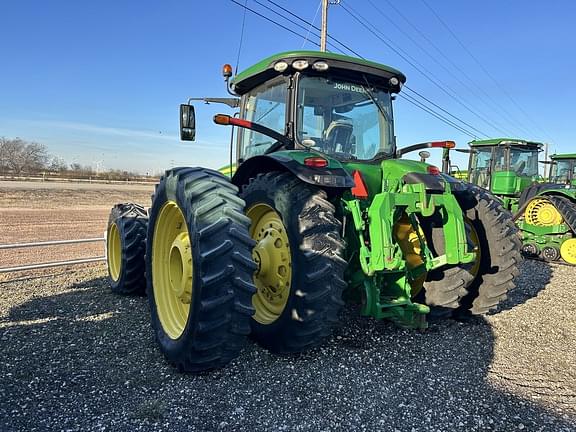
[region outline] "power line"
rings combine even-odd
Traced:
[[[478,59],[463,43],[447,24],[425,0],[420,0],[430,11],[462,48],[474,61],[479,67],[493,82],[499,89],[516,107],[527,119],[549,138],[551,137],[545,130],[541,128],[515,100],[504,87],[500,85],[500,84]]]
[[[304,26],[295,22],[294,20],[262,3],[261,1],[257,0],[253,0],[254,2],[262,7],[268,11],[285,20],[293,25],[298,27],[303,30],[307,30]],[[310,28],[315,28],[316,30],[320,30],[310,22],[310,26],[308,29],[308,34],[305,36],[300,35],[300,37],[304,38],[304,42],[309,41],[308,36],[311,31]],[[282,10],[287,11],[290,15],[297,16],[284,8],[269,0],[266,1],[275,5]],[[339,48],[335,47],[331,42],[330,45],[339,51],[342,52]],[[319,38],[321,35],[313,33],[314,36]],[[300,20],[307,23],[309,22],[299,17]]]
[[[244,6],[244,10],[241,28],[241,33],[239,43],[237,58],[235,70],[236,75],[237,74],[239,66],[241,51],[243,40],[245,25],[246,15],[247,11],[246,7],[247,3],[248,0],[245,0]]]
[[[479,139],[480,137],[467,130],[438,113],[430,109],[426,106],[416,99],[405,93],[401,93],[397,95],[403,99],[415,106],[428,113],[434,117],[458,130],[468,136],[474,139]]]
[[[266,0],[267,2],[272,4],[281,10],[285,12],[307,25],[311,28],[313,28],[319,32],[322,30],[311,22],[299,16],[288,9],[279,4],[272,0]],[[334,42],[358,57],[363,58],[360,54],[336,38],[328,34],[328,38]],[[270,11],[278,15],[283,16],[283,18],[289,21],[293,24],[298,26],[302,28],[302,26],[289,19],[275,11],[269,8],[266,8]],[[258,0],[253,0],[256,2],[262,5]],[[340,51],[340,49],[336,48]]]
[[[399,25],[396,21],[390,17],[379,7],[371,0],[367,0],[370,5],[383,17],[403,35],[408,39],[428,57],[467,90],[481,101],[491,110],[498,109],[506,115],[507,113],[480,87],[456,64],[439,49],[419,28],[412,24],[408,18],[389,0],[385,0],[388,5],[423,38],[448,62],[442,61],[437,57],[433,55],[426,49],[405,30],[403,26]],[[477,90],[461,79],[456,75],[455,70],[461,73],[468,81],[472,83],[474,87],[479,87],[482,93],[480,95]],[[510,121],[519,129],[525,130],[517,121],[508,115]],[[502,130],[502,124],[492,118],[489,119]],[[482,94],[490,100],[493,105],[491,106],[482,98]],[[447,63],[451,65],[451,67],[447,67]]]
[[[492,128],[508,136],[508,133],[499,128],[483,116],[472,109],[452,92],[447,90],[448,86],[443,85],[434,78],[429,73],[424,70],[425,68],[403,50],[394,46],[391,41],[386,38],[378,29],[361,15],[353,12],[343,4],[341,3],[342,8],[354,19],[405,61],[418,71],[444,93],[455,101],[465,109],[483,121]],[[477,131],[488,138],[489,135],[481,131]]]
[[[418,103],[410,102],[413,104],[434,116],[438,119],[471,137],[478,138],[477,135],[456,124],[440,114],[435,112],[431,107],[425,107],[425,103],[419,102]],[[235,0],[229,0],[233,3],[245,9],[285,30],[306,40],[307,37],[260,13],[249,7],[243,5]],[[257,0],[253,0],[257,3],[264,7],[269,11],[281,17],[297,27],[305,29],[304,27],[276,11],[273,10],[263,5]],[[329,38],[344,47],[349,51],[359,57],[364,59],[365,58],[351,48],[328,34]],[[278,5],[280,9],[284,10],[289,14],[319,30],[316,26],[284,8]],[[434,104],[459,122],[465,125],[469,124],[454,115]],[[275,5],[277,4],[271,0],[266,0]],[[412,90],[415,93],[422,98],[420,94]],[[481,135],[487,136],[487,135],[481,132]],[[411,101],[415,100],[412,96]],[[409,96],[404,99],[408,100]]]
[[[322,0],[321,0],[318,2],[318,6],[317,8],[313,19],[312,22],[308,28],[307,35],[306,33],[306,38],[301,47],[303,49],[306,43],[307,41],[308,43],[308,37],[310,34],[312,27],[314,24],[318,15],[319,10],[320,12],[320,8],[322,5]]]
[[[291,33],[304,39],[306,38],[305,36],[295,31],[260,13],[249,7],[242,4],[235,0],[229,0],[233,3],[249,11],[262,18]]]
[[[503,107],[491,97],[489,93],[481,86],[476,83],[464,70],[440,49],[419,27],[415,25],[389,0],[384,0],[396,13],[432,47],[442,57],[456,70],[462,74],[473,86],[477,88],[482,95],[483,95],[499,110],[513,123],[520,129],[527,133],[526,128]],[[528,132],[529,136],[530,132]]]

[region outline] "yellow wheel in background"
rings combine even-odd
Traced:
[[[261,324],[267,325],[272,323],[278,319],[286,306],[290,293],[290,287],[292,276],[292,268],[289,239],[285,227],[279,214],[269,205],[259,202],[248,209],[247,216],[251,219],[252,223],[250,230],[250,235],[257,243],[253,251],[253,258],[258,267],[254,275],[254,283],[257,290],[252,299],[252,303],[255,309],[254,319]]]
[[[122,261],[122,248],[119,228],[115,222],[109,225],[107,232],[107,261],[110,277],[114,282],[119,281]]]
[[[114,206],[111,210],[109,217],[106,236],[106,258],[111,290],[114,294],[129,295],[144,295],[146,286],[145,271],[145,253],[148,218],[145,208],[135,203],[122,203]]]
[[[404,216],[394,225],[393,234],[401,249],[409,269],[412,269],[421,265],[424,264],[421,245],[420,238],[424,239],[424,234],[419,227],[420,237],[410,222],[409,217]],[[422,289],[427,276],[427,272],[412,281],[410,281],[412,297],[416,296]]]
[[[576,238],[572,238],[567,240],[562,243],[560,250],[560,254],[563,260],[572,265],[576,265]]]
[[[563,224],[563,218],[552,202],[545,198],[535,198],[527,205],[524,215],[525,221],[529,224],[537,226],[551,226]]]
[[[154,227],[154,238],[152,248],[153,288],[159,319],[166,334],[172,339],[176,339],[180,337],[187,323],[190,310],[192,291],[193,266],[190,240],[187,225],[183,214],[176,202],[168,201],[161,208]]]

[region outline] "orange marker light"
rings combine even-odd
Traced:
[[[359,171],[355,170],[353,173],[353,178],[355,185],[351,191],[353,196],[360,199],[364,199],[368,198],[368,192],[367,188]]]
[[[232,66],[229,64],[225,64],[222,69],[222,73],[225,78],[230,78],[232,75]]]
[[[230,123],[230,116],[223,114],[216,114],[213,119],[214,123],[218,124],[219,125],[229,125]]]

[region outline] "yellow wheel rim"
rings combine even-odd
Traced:
[[[399,245],[407,264],[408,269],[413,269],[425,263],[422,257],[422,250],[419,235],[413,227],[408,218],[404,216],[395,224],[393,232],[395,238]],[[410,282],[411,288],[411,294],[412,297],[416,296],[422,289],[427,276],[427,272]],[[424,235],[421,229],[419,228],[420,237],[424,240]]]
[[[576,265],[576,238],[572,238],[567,240],[562,243],[560,250],[561,257],[565,261],[570,264]]]
[[[562,216],[551,202],[545,198],[534,198],[528,205],[524,213],[525,221],[531,225],[540,226],[550,226],[559,225],[564,222]]]
[[[482,254],[479,237],[477,232],[472,222],[468,218],[464,218],[464,221],[467,234],[467,238],[469,245],[476,253],[476,257],[470,270],[470,273],[475,277],[478,275],[481,263]]]
[[[260,324],[269,325],[278,319],[284,310],[290,295],[292,273],[291,262],[290,246],[286,229],[279,214],[270,205],[260,203],[248,208],[247,215],[252,221],[250,235],[258,243],[253,250],[253,258],[258,266],[254,276],[254,281],[257,291],[252,298],[252,303],[255,309],[254,319]]]
[[[120,277],[122,257],[122,250],[120,234],[118,227],[116,223],[112,223],[108,228],[107,239],[107,262],[110,276],[115,283]]]
[[[154,298],[159,320],[166,334],[172,339],[176,339],[181,336],[187,324],[192,296],[193,282],[193,265],[190,239],[186,222],[183,214],[177,203],[168,200],[163,206],[160,211],[155,224],[152,248],[152,278]]]

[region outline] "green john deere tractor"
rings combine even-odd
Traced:
[[[510,214],[484,190],[441,175],[438,167],[401,159],[395,143],[392,102],[405,80],[403,73],[378,63],[326,52],[300,51],[273,55],[234,77],[228,64],[223,70],[232,98],[191,98],[239,109],[236,115],[215,115],[214,123],[238,128],[235,163],[225,169],[230,175],[204,168],[175,168],[167,171],[157,186],[147,217],[136,205],[119,205],[112,211],[108,229],[108,261],[112,290],[122,293],[144,292],[144,277],[155,335],[166,358],[182,370],[196,372],[223,366],[238,355],[248,335],[264,347],[276,353],[298,353],[323,343],[335,325],[344,299],[360,303],[361,315],[390,320],[406,328],[426,328],[426,317],[483,314],[495,309],[515,283],[520,257],[520,240]],[[180,107],[181,139],[193,140],[195,136],[195,113],[190,101]],[[425,143],[410,148],[425,148]]]
[[[540,258],[550,261],[563,260],[566,264],[576,265],[576,190],[574,178],[576,155],[552,155],[550,175],[547,180],[539,176],[538,159],[543,143],[509,138],[488,139],[469,142],[470,149],[456,149],[462,152],[470,153],[467,181],[488,190],[501,200],[505,208],[512,212],[523,239],[523,251],[526,256]],[[445,173],[450,164],[449,154],[445,151],[443,155],[443,166]]]
[[[550,156],[551,161],[549,162],[551,165],[549,177],[549,183],[570,185],[576,188],[576,154],[555,154]]]

